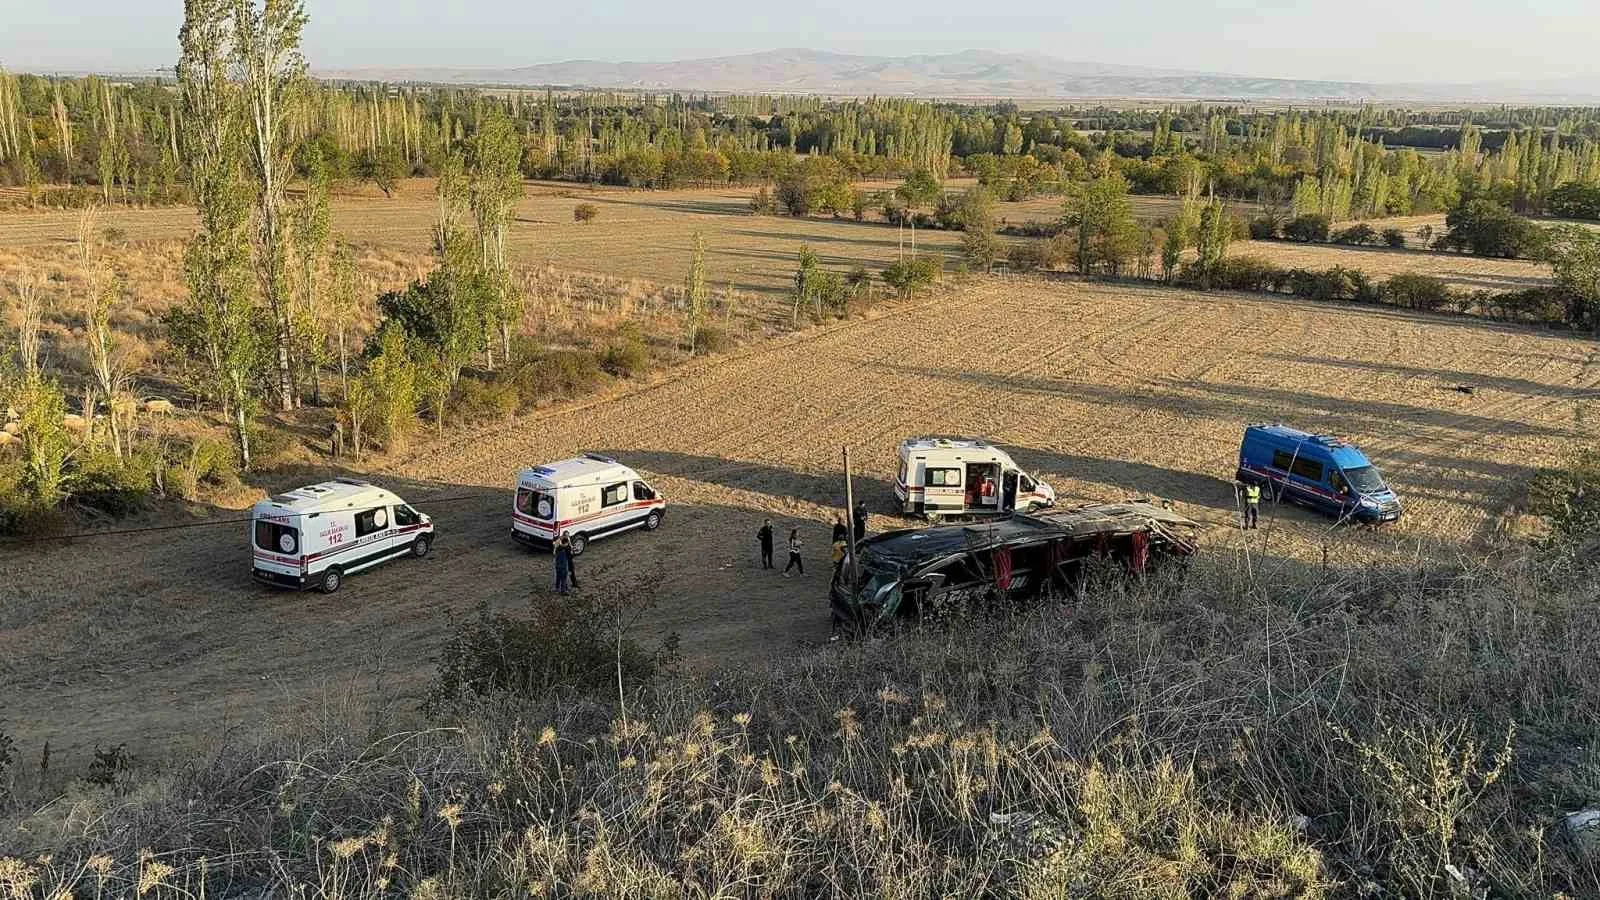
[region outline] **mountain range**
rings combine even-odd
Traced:
[[[782,49],[765,52],[666,62],[611,62],[583,59],[508,68],[386,67],[316,70],[323,78],[528,87],[559,87],[727,93],[781,93],[838,96],[909,96],[956,99],[1156,99],[1226,101],[1367,102],[1497,102],[1592,103],[1600,98],[1600,76],[1538,82],[1491,82],[1464,84],[1356,82],[1257,77],[1062,60],[1042,55],[971,50],[956,53],[897,57],[860,55],[805,49]]]

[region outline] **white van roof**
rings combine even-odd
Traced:
[[[286,491],[259,502],[254,507],[254,514],[289,515],[299,516],[324,513],[345,509],[360,509],[404,503],[399,497],[391,492],[368,482],[346,478],[341,478]]]
[[[586,454],[581,456],[528,468],[519,473],[518,483],[534,483],[561,487],[608,484],[619,480],[638,478],[633,470],[614,459],[596,454]]]
[[[948,437],[929,436],[906,438],[899,447],[901,455],[938,450],[947,450],[1004,455],[1004,451],[1000,450],[987,440],[976,438]]]

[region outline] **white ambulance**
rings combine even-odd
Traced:
[[[615,460],[594,453],[530,468],[519,473],[513,508],[512,538],[538,546],[550,546],[562,534],[570,535],[573,555],[581,554],[590,540],[635,528],[652,531],[659,527],[666,511],[666,499],[639,476],[637,472]]]
[[[252,574],[259,581],[295,589],[318,588],[327,594],[338,590],[344,577],[401,556],[426,557],[435,533],[432,521],[391,492],[364,481],[342,478],[288,491],[257,503],[252,510],[251,539],[253,554]]]
[[[929,517],[1005,514],[1052,506],[1055,501],[1055,491],[1036,476],[1023,472],[1006,452],[985,440],[971,438],[917,437],[904,440],[898,447],[899,467],[894,491],[904,513]]]

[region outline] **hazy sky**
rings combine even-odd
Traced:
[[[592,0],[564,3],[547,0],[306,0],[311,19],[304,46],[314,69],[365,66],[507,66],[581,58],[657,61],[799,46],[871,54],[939,53],[971,48],[1042,53],[1066,59],[1265,76],[1368,81],[1468,81],[1600,77],[1600,0],[1451,0],[1219,0],[1209,6],[1189,0],[1080,3],[1017,0],[996,4],[926,0],[825,0],[809,3],[737,0]],[[173,64],[182,0],[0,0],[0,66],[28,71],[105,70],[134,71]]]

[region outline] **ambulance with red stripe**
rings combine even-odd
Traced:
[[[652,531],[659,527],[666,512],[666,499],[634,471],[616,460],[596,454],[586,455],[533,467],[519,473],[513,505],[512,538],[535,546],[550,547],[562,533],[570,536],[573,555],[581,554],[591,540],[636,528]]]
[[[317,588],[328,594],[339,589],[344,577],[403,556],[426,557],[434,537],[434,523],[391,492],[364,481],[342,478],[284,492],[257,503],[253,508],[250,538],[253,554],[252,574],[258,581],[295,589]]]

